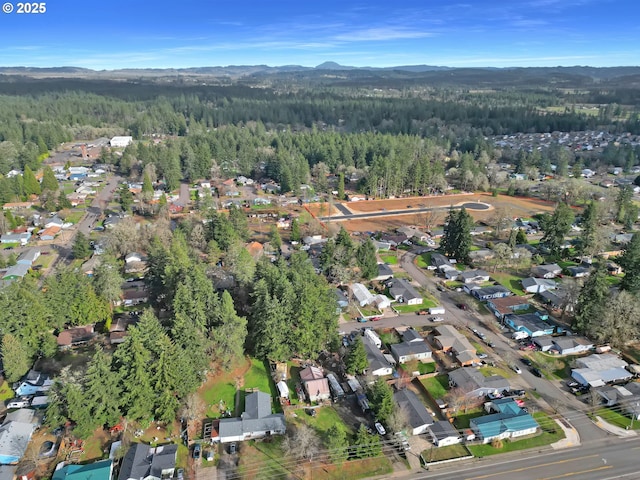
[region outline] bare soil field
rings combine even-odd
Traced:
[[[345,206],[355,214],[380,212],[385,211],[409,211],[420,208],[456,206],[463,203],[480,202],[491,205],[490,210],[467,210],[476,221],[488,221],[495,216],[498,211],[512,218],[521,217],[530,217],[538,213],[549,212],[553,211],[555,207],[554,203],[534,198],[516,197],[501,195],[495,197],[487,193],[453,195],[426,197],[408,197],[400,199],[378,200],[373,200],[358,202],[344,202]],[[348,231],[362,231],[389,230],[406,225],[425,225],[426,213],[417,213],[413,215],[407,214],[393,216],[341,221],[339,216],[326,223],[333,223],[343,225]],[[446,211],[436,213],[433,223],[442,225],[446,216]],[[317,216],[320,212],[319,204],[311,204],[308,209]],[[327,210],[326,204],[323,211]]]

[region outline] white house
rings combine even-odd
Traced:
[[[542,278],[531,277],[520,280],[524,290],[528,293],[541,293],[550,290],[556,289],[557,286],[555,281],[553,280]]]
[[[435,422],[422,402],[413,391],[405,388],[394,393],[394,399],[401,411],[405,413],[407,417],[407,422],[412,435],[418,435],[424,433]]]
[[[122,148],[126,147],[133,142],[132,136],[114,136],[110,141],[110,145],[111,147]]]
[[[361,283],[353,283],[350,287],[353,297],[360,306],[363,307],[372,303],[374,299],[374,295]]]
[[[286,431],[286,426],[283,414],[273,414],[271,407],[271,396],[263,392],[257,391],[246,395],[245,403],[245,410],[240,417],[234,418],[226,418],[220,419],[219,426],[219,442],[224,443],[242,441],[250,439],[261,438],[271,435],[283,435]]]
[[[460,443],[462,439],[457,430],[453,427],[449,421],[436,421],[429,428],[429,430],[433,443],[438,447],[448,446]]]

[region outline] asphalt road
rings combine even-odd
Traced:
[[[435,207],[413,208],[402,210],[397,210],[356,214],[350,213],[347,209],[339,208],[337,204],[336,206],[344,215],[328,216],[319,217],[319,221],[341,221],[363,219],[392,216],[405,215],[413,215],[433,211],[447,211],[451,209],[458,209],[462,206],[441,206]],[[467,210],[488,210],[490,206],[483,203],[468,202],[463,205]],[[344,213],[346,209],[348,213]]]
[[[551,480],[564,479],[589,480],[640,479],[638,456],[640,452],[640,438],[631,439],[612,439],[581,447],[554,451],[553,450],[521,452],[498,457],[485,457],[461,464],[443,467],[447,471],[443,471],[436,467],[430,472],[411,473],[393,477],[399,479],[420,480],[424,479],[447,480],[487,480],[506,479],[529,480]]]

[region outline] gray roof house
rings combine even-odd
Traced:
[[[32,266],[33,264],[41,254],[40,250],[37,248],[31,248],[21,253],[17,260],[16,264],[22,264]]]
[[[365,336],[362,340],[367,356],[368,366],[367,371],[374,376],[383,376],[392,374],[393,370],[391,365],[387,360],[380,349],[376,346],[370,338]]]
[[[2,280],[15,280],[23,278],[27,275],[32,266],[24,264],[17,264],[8,268],[4,274],[2,274]]]
[[[387,265],[383,263],[378,263],[378,275],[372,279],[375,280],[380,281],[384,281],[388,280],[393,277],[394,274],[392,269]]]
[[[550,290],[555,289],[557,286],[555,281],[550,279],[531,277],[520,280],[524,290],[528,293],[541,293]]]
[[[339,308],[344,308],[348,307],[349,303],[349,299],[348,298],[343,291],[337,288],[334,291],[336,297],[337,303]]]
[[[575,361],[578,368],[572,369],[571,377],[583,385],[589,385],[592,387],[599,387],[609,383],[617,382],[631,379],[633,375],[626,369],[628,363],[617,356],[613,354],[593,354],[586,357],[579,358]]]
[[[540,265],[533,267],[531,271],[535,276],[549,279],[554,278],[561,274],[562,269],[559,265],[555,264],[543,264],[545,265]]]
[[[18,409],[7,414],[3,423],[0,427],[0,464],[15,464],[21,459],[25,452],[32,435],[37,426],[38,421],[35,416],[35,411],[30,409]]]
[[[394,399],[402,411],[406,413],[409,426],[413,435],[418,435],[425,432],[434,422],[433,418],[429,413],[424,405],[413,391],[407,389],[403,389],[394,393]]]
[[[237,418],[229,418],[221,419],[219,423],[219,438],[221,443],[225,443],[265,437],[278,434],[284,434],[286,430],[285,418],[283,414],[272,414],[271,409],[271,396],[263,392],[257,391],[246,395],[245,403],[245,411]]]
[[[505,287],[501,285],[495,285],[479,288],[469,289],[467,284],[464,289],[473,296],[482,301],[506,297],[512,295],[511,291]]]
[[[177,451],[178,445],[172,444],[155,447],[140,443],[134,443],[123,457],[118,480],[159,480],[173,477],[176,465]]]
[[[493,394],[500,393],[506,390],[509,391],[511,387],[507,379],[499,375],[494,375],[486,377],[478,370],[474,368],[469,368],[462,367],[448,373],[450,384],[465,391],[468,397],[483,397],[491,393]]]
[[[624,385],[602,387],[594,390],[602,397],[604,403],[609,407],[619,405],[621,410],[635,419],[640,419],[640,382],[630,382]]]
[[[397,363],[402,364],[411,361],[415,359],[420,360],[432,359],[432,352],[428,345],[423,340],[418,342],[404,342],[396,344],[392,344],[390,348],[391,352]]]
[[[434,267],[438,268],[444,265],[446,265],[450,264],[449,259],[445,256],[439,253],[432,253],[431,256],[431,263]]]
[[[460,443],[462,439],[459,433],[452,425],[449,421],[436,421],[429,428],[433,443],[438,447],[453,445]]]
[[[473,283],[481,283],[486,282],[490,280],[490,275],[486,271],[478,269],[479,270],[468,270],[463,272],[458,275],[458,280],[466,284]]]
[[[374,296],[363,284],[359,283],[355,283],[349,286],[353,297],[360,306],[363,307],[373,302]]]
[[[594,346],[593,342],[584,337],[568,336],[563,337],[554,337],[552,341],[553,343],[552,349],[563,355],[574,355],[590,351]]]
[[[390,295],[397,301],[406,303],[408,305],[423,304],[423,298],[415,289],[411,284],[404,279],[394,279],[390,282],[391,284],[389,291]]]

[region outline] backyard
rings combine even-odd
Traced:
[[[521,281],[523,277],[513,274],[505,272],[492,272],[491,277],[495,279],[499,283],[510,290],[516,295],[525,295],[526,293],[522,288]]]
[[[390,265],[394,265],[398,263],[398,257],[394,254],[387,254],[383,255],[380,255],[380,257],[381,261],[385,263]]]
[[[442,461],[469,456],[472,455],[463,444],[457,444],[443,447],[432,447],[422,452],[421,457],[425,463],[437,462]]]
[[[447,394],[449,386],[449,381],[447,375],[438,375],[438,376],[422,379],[420,381],[425,388],[434,399],[442,398]]]

